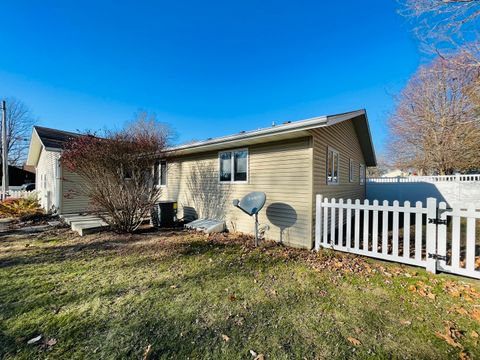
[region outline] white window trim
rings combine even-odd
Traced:
[[[354,182],[355,169],[354,162],[354,161],[351,157],[349,160],[349,182]]]
[[[218,157],[218,180],[220,184],[248,184],[249,182],[249,149],[247,148],[235,148],[237,149],[225,150],[219,151],[217,155]],[[247,162],[247,166],[246,167],[247,173],[246,180],[242,181],[235,181],[234,178],[234,155],[232,154],[239,151],[246,151],[247,155],[246,158]],[[230,152],[231,154],[231,180],[229,181],[225,181],[220,179],[221,173],[220,171],[221,167],[221,154],[225,153],[229,153]]]
[[[360,185],[364,185],[365,184],[366,172],[366,168],[364,164],[359,164],[359,181]]]
[[[340,172],[340,165],[339,167],[340,161],[340,156],[339,152],[335,149],[329,146],[327,147],[326,166],[326,181],[327,185],[339,185],[340,183],[340,175],[339,170]],[[337,158],[338,160],[336,165],[337,169],[337,180],[336,182],[330,181],[328,179],[328,157],[330,150],[333,154],[337,154]]]
[[[159,186],[163,188],[168,186],[168,161],[165,159],[161,159],[159,163],[159,170],[158,168],[159,174]],[[165,164],[165,183],[163,186],[161,183],[161,163],[164,162]]]
[[[165,159],[160,159],[159,161],[158,159],[158,164],[154,165],[157,167],[158,175],[158,180],[157,184],[154,184],[158,187],[162,188],[166,188],[168,185],[168,161]],[[161,184],[161,164],[163,160],[165,162],[166,170],[166,180],[164,185]]]

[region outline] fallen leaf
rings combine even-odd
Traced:
[[[227,342],[230,340],[230,337],[224,334],[221,335],[221,336],[224,341]]]
[[[467,309],[466,311],[463,307],[459,307],[461,308],[457,308],[456,311],[460,314],[464,315],[468,315]]]
[[[480,321],[480,309],[474,309],[471,314],[472,318],[478,321],[479,323]]]
[[[443,334],[439,332],[435,332],[435,336],[445,341],[450,345],[458,348],[463,349],[463,346],[458,342],[454,339],[457,339],[462,335],[461,332],[456,329],[451,325],[448,322],[445,328],[445,334]]]
[[[28,340],[27,344],[32,345],[30,344],[34,344],[41,340],[42,336],[43,335],[38,335],[38,336],[33,338],[29,340]]]
[[[407,320],[400,320],[400,324],[405,325],[411,325],[411,321]]]
[[[171,289],[175,289],[179,286],[175,285],[171,285],[170,287]]]
[[[471,360],[471,357],[464,351],[463,351],[459,353],[459,359],[462,360]]]
[[[460,297],[460,292],[457,290],[453,289],[450,291],[450,295],[452,295],[454,297]]]
[[[361,342],[357,339],[352,337],[348,337],[347,340],[352,344],[356,346],[362,345],[361,344]]]
[[[144,360],[148,360],[150,357],[152,353],[152,347],[150,343],[145,350],[143,354],[142,360],[143,359]]]
[[[230,294],[228,298],[229,298],[230,301],[235,301],[236,300],[236,296],[234,294]]]
[[[56,343],[57,345],[57,340],[54,338],[49,339],[48,342],[47,340],[45,344],[50,347],[55,345]]]
[[[470,334],[471,337],[474,338],[478,338],[479,336],[479,334],[474,330],[472,330]]]
[[[415,285],[410,285],[408,288],[409,291],[414,292],[417,290]]]
[[[259,354],[253,359],[256,360],[265,360],[265,356],[263,354]]]
[[[428,293],[427,297],[433,300],[437,299],[436,298],[436,295],[432,293]]]

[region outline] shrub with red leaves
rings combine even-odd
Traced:
[[[72,140],[66,147],[62,157],[63,164],[70,170],[78,174],[85,180],[84,193],[90,198],[94,212],[100,216],[115,230],[121,232],[132,232],[136,230],[158,200],[161,194],[161,189],[156,183],[154,167],[166,146],[170,135],[168,127],[153,120],[140,119],[132,123],[123,130],[106,132],[104,137],[89,135],[81,136]]]

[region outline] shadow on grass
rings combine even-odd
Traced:
[[[199,255],[215,249],[221,249],[235,245],[221,242],[211,242],[201,238],[203,236],[198,234],[199,240],[192,240],[191,237],[187,240],[179,241],[179,238],[188,236],[188,233],[147,233],[147,235],[136,234],[132,236],[111,234],[101,236],[90,241],[86,242],[77,238],[63,244],[43,247],[32,246],[18,249],[4,251],[4,253],[21,253],[21,255],[13,256],[6,256],[0,262],[0,268],[5,268],[25,265],[40,264],[44,265],[86,259],[90,260],[100,257],[108,256],[116,254],[121,255],[146,255],[159,254],[164,255],[166,260],[169,256],[187,255]],[[45,240],[36,240],[44,244],[49,242]],[[36,239],[32,239],[32,244],[35,240]]]

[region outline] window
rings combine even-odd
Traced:
[[[236,150],[221,152],[219,154],[219,178],[220,182],[248,182],[248,149],[240,149]]]
[[[364,184],[365,180],[365,166],[362,164],[360,164],[359,169],[359,174],[360,184]]]
[[[327,165],[327,184],[338,184],[339,182],[339,153],[335,150],[331,148],[328,148]]]
[[[355,174],[354,167],[354,163],[353,159],[350,159],[349,162],[349,181],[352,182],[354,181],[354,172]]]
[[[167,161],[165,160],[160,160],[162,161],[156,163],[154,169],[154,178],[155,184],[157,184],[160,186],[166,186],[167,184]]]

